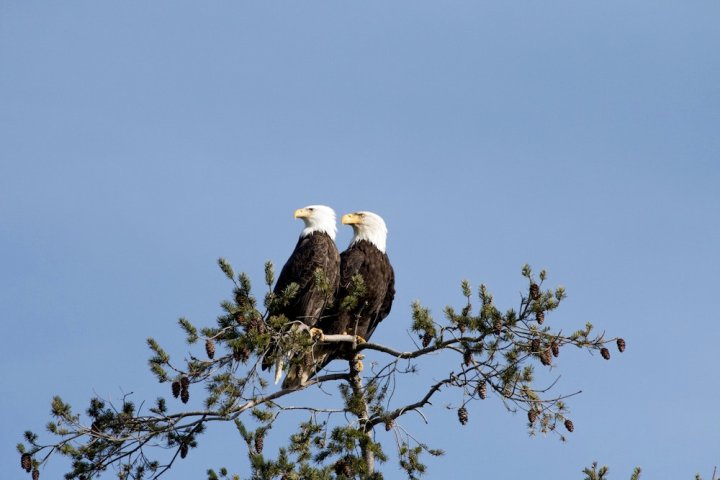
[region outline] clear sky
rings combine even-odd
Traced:
[[[459,399],[446,392],[427,410],[428,427],[413,418],[404,424],[418,437],[448,453],[430,464],[430,478],[581,478],[580,469],[596,459],[611,466],[611,479],[628,478],[633,466],[641,465],[646,479],[708,477],[720,461],[718,272],[720,268],[720,3],[716,1],[365,1],[361,2],[127,1],[122,2],[1,0],[0,5],[0,301],[3,331],[0,406],[2,478],[22,478],[15,446],[25,429],[43,430],[54,393],[84,410],[92,394],[115,399],[130,391],[137,402],[170,393],[147,372],[145,338],[152,335],[180,359],[187,351],[175,320],[181,315],[210,326],[231,289],[214,262],[222,255],[261,285],[263,261],[285,262],[302,227],[291,212],[310,203],[328,204],[338,211],[371,210],[383,215],[390,229],[388,251],[396,270],[398,290],[393,311],[373,339],[408,349],[409,303],[418,298],[439,317],[445,304],[461,304],[460,279],[487,283],[502,309],[514,307],[525,285],[519,271],[524,263],[549,270],[549,284],[566,286],[570,298],[548,321],[568,331],[587,322],[627,340],[628,350],[609,361],[572,350],[558,358],[558,394],[584,390],[569,403],[576,429],[567,442],[526,436],[526,416],[506,413],[497,398],[469,406],[470,423],[462,428],[448,408]],[[244,447],[231,425],[213,428],[170,479],[201,479],[206,468],[222,466],[248,474]],[[57,460],[41,473],[43,478],[59,478],[66,465]],[[438,356],[433,367],[446,374],[457,364]],[[387,478],[402,478],[395,461],[383,467]],[[344,250],[352,232],[341,226],[337,244]],[[378,438],[394,456],[394,439],[383,431]],[[288,431],[277,429],[268,441],[283,443]],[[306,394],[308,401],[329,401],[317,391]]]

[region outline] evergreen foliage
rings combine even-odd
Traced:
[[[603,466],[598,468],[598,463],[593,461],[591,467],[585,468],[582,473],[586,474],[584,480],[608,480],[608,472],[609,470],[607,466]],[[630,480],[639,480],[641,471],[640,467],[636,467],[631,475]]]
[[[444,451],[424,444],[401,426],[398,420],[409,413],[420,413],[441,390],[454,402],[459,424],[472,426],[472,410],[482,408],[479,402],[494,394],[510,411],[526,414],[529,434],[554,434],[561,440],[575,427],[568,416],[567,395],[552,394],[553,386],[536,385],[535,368],[554,369],[561,349],[570,345],[610,358],[606,345],[615,344],[620,351],[625,349],[625,340],[595,334],[590,322],[568,335],[551,327],[552,314],[567,296],[563,288],[544,288],[547,272],[541,271],[537,279],[527,264],[522,270],[525,286],[517,309],[500,310],[484,283],[477,290],[479,304],[473,305],[473,290],[469,281],[461,281],[462,305],[444,307],[444,320],[436,320],[420,302],[412,303],[409,329],[418,337],[418,344],[408,352],[375,343],[357,343],[353,335],[329,335],[321,339],[310,336],[300,323],[266,313],[269,305],[287,303],[299,292],[293,283],[280,294],[273,294],[274,265],[266,263],[264,283],[268,288],[261,311],[247,274],[236,274],[227,260],[220,258],[219,267],[232,283],[232,299],[223,301],[215,325],[199,328],[183,317],[178,320],[188,344],[202,353],[177,362],[152,337],[146,340],[152,353],[148,367],[172,398],[158,397],[151,409],[140,409],[126,396],[118,406],[94,397],[83,415],[57,396],[52,400],[51,421],[46,425],[50,439],[42,442],[37,434],[26,431],[24,443],[18,445],[23,470],[34,473],[55,454],[70,457],[72,464],[66,479],[91,479],[110,469],[121,479],[157,478],[193,452],[210,422],[232,422],[246,448],[251,471],[233,475],[225,468],[207,470],[207,479],[383,479],[381,466],[393,456],[410,480],[426,474],[425,455],[440,456]],[[262,357],[274,347],[296,362],[308,356],[317,342],[344,342],[352,354],[343,373],[324,373],[309,380],[300,390],[319,385],[337,389],[337,396],[322,396],[313,407],[291,407],[285,403],[297,390],[275,388],[261,372]],[[440,353],[453,359],[455,367],[443,378],[419,385],[414,402],[399,404],[393,394],[399,377],[421,371],[423,358]],[[299,425],[284,447],[275,452],[266,451],[265,442],[279,416],[296,415]],[[362,277],[352,278],[351,293],[343,302],[344,309],[363,301],[365,287]],[[362,363],[364,350],[380,352],[385,361],[365,370]],[[608,468],[594,465],[584,471],[588,480],[604,480]],[[185,409],[176,399],[188,404],[192,392],[196,408]],[[321,270],[314,275],[318,286],[327,283]],[[388,452],[387,444],[396,445],[395,452]]]

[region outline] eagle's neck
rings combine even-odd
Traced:
[[[300,237],[303,238],[311,235],[317,232],[327,234],[334,242],[336,235],[337,227],[333,218],[332,222],[314,222],[305,226],[301,233]]]
[[[350,245],[351,246],[359,242],[364,240],[374,245],[379,250],[384,253],[386,252],[386,246],[387,232],[379,229],[358,229],[354,231],[354,235]]]

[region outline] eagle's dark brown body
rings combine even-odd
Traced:
[[[299,321],[310,327],[315,326],[319,321],[328,304],[332,302],[339,285],[339,278],[340,257],[334,241],[326,232],[314,232],[299,239],[293,252],[282,269],[274,288],[274,293],[279,296],[291,283],[296,283],[300,289],[288,305],[270,311],[270,315],[284,315],[289,322]],[[321,268],[330,286],[329,295],[315,285],[315,270]],[[264,371],[269,368],[279,353],[273,350],[263,358],[262,367]]]
[[[288,305],[277,311],[269,312],[273,315],[283,315],[290,321],[299,320],[311,327],[317,323],[329,300],[333,299],[338,288],[340,277],[339,273],[340,257],[334,241],[326,232],[315,232],[299,239],[293,252],[282,269],[273,291],[277,296],[292,283],[296,283],[299,288],[298,293]],[[314,273],[317,268],[321,268],[331,288],[330,296],[316,288]]]
[[[390,312],[395,293],[394,280],[394,272],[387,255],[370,242],[362,240],[355,243],[340,255],[340,283],[338,293],[334,305],[334,314],[329,316],[320,324],[320,328],[327,334],[338,334],[345,333],[362,337],[367,340],[371,337],[376,327]],[[359,274],[364,279],[365,293],[353,308],[349,309],[341,309],[343,299],[351,293],[352,277]]]

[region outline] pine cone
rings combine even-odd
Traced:
[[[467,409],[464,407],[460,407],[457,412],[459,423],[460,421],[461,425],[466,425],[468,422],[469,418]]]
[[[264,433],[259,433],[255,435],[254,443],[255,451],[258,453],[262,453],[264,445]]]
[[[180,449],[180,456],[182,459],[186,458],[187,455],[189,450],[189,447],[187,443],[182,443]]]
[[[23,453],[21,456],[21,468],[25,470],[27,473],[31,472],[32,468],[32,458],[30,454],[28,453]]]
[[[263,321],[261,317],[257,316],[251,320],[251,329],[257,330],[256,331],[260,334],[264,334],[266,330],[264,321]]]
[[[463,361],[466,366],[470,366],[472,362],[472,353],[470,349],[466,347],[463,353]]]
[[[186,404],[189,400],[190,397],[188,388],[182,388],[180,396],[182,403]]]
[[[559,345],[558,343],[554,341],[551,345],[551,347],[552,353],[554,357],[558,357],[559,355]]]
[[[394,419],[387,419],[385,422],[385,430],[388,431],[392,430],[393,427],[394,429],[395,423]]]
[[[213,340],[211,339],[206,339],[205,346],[206,351],[207,355],[210,360],[214,359],[215,354],[216,350],[215,349],[215,344]]]
[[[529,292],[530,294],[530,298],[533,300],[538,300],[540,297],[540,289],[538,285],[534,283],[533,282],[530,286]]]
[[[626,345],[625,340],[622,338],[618,338],[616,342],[617,343],[617,347],[620,353],[624,352]]]
[[[188,377],[186,376],[182,376],[180,380],[181,386],[183,389],[187,389],[189,386],[190,382]]]
[[[235,361],[245,363],[249,359],[250,355],[250,351],[248,347],[244,345],[241,349],[233,351],[233,357]]]
[[[172,384],[172,394],[174,398],[178,398],[180,394],[181,389],[181,385],[179,381],[173,381]]]
[[[603,347],[600,351],[601,355],[605,360],[609,360],[611,356],[609,351],[607,348]]]
[[[564,423],[565,428],[570,432],[573,432],[574,430],[574,426],[572,421],[568,419],[566,419]]]
[[[484,399],[483,400],[487,398],[487,386],[485,381],[481,381],[478,385],[476,389],[477,392],[480,399]]]
[[[542,364],[546,366],[552,365],[551,364],[552,360],[551,358],[551,354],[549,350],[545,349],[540,355],[540,359]]]
[[[536,338],[534,338],[531,340],[530,347],[531,352],[538,352],[540,349],[540,340]]]
[[[32,480],[39,480],[40,475],[38,470],[33,468],[31,476]]]
[[[501,319],[497,319],[494,324],[493,326],[494,330],[494,332],[496,335],[500,335],[502,332],[502,328],[503,326],[502,321]]]
[[[421,340],[423,348],[424,348],[428,347],[432,340],[433,336],[428,332],[427,332],[422,336]]]
[[[545,313],[542,311],[536,313],[536,319],[537,323],[541,325],[544,323],[545,317]]]
[[[334,470],[335,474],[339,476],[341,475],[347,477],[352,477],[352,471],[349,459],[347,457],[343,457],[343,458],[337,461],[334,466]]]
[[[528,419],[531,424],[534,424],[535,420],[536,421],[538,414],[538,412],[533,408],[531,408],[527,413]]]

